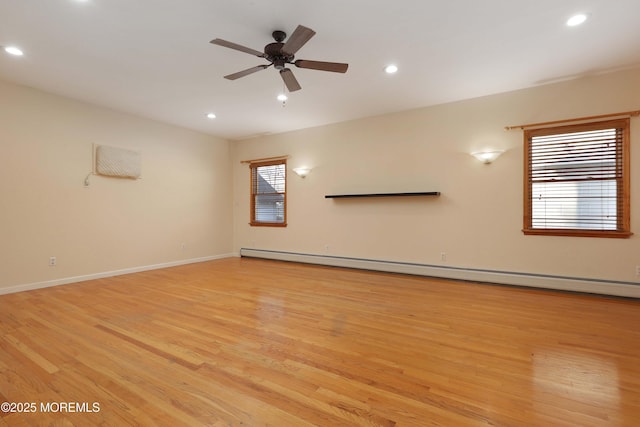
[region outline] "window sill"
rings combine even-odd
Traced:
[[[250,222],[249,225],[251,226],[255,226],[274,227],[285,227],[288,225],[285,223],[280,223],[260,222]]]
[[[573,237],[585,237],[608,238],[628,238],[634,234],[629,231],[608,231],[586,230],[555,229],[522,229],[523,233],[527,235],[562,236]]]

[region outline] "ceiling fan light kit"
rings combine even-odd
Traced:
[[[349,64],[308,60],[295,60],[295,54],[317,33],[309,28],[299,25],[285,43],[287,36],[284,31],[277,30],[272,33],[275,42],[267,44],[262,52],[231,42],[217,38],[209,42],[213,44],[247,53],[267,60],[270,64],[264,64],[224,76],[228,80],[235,80],[265,69],[273,65],[278,70],[283,81],[290,93],[301,89],[300,85],[290,68],[287,68],[287,64],[302,68],[341,73],[346,73]]]

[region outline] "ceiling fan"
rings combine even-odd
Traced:
[[[248,69],[224,76],[225,79],[234,80],[267,68],[273,65],[275,69],[279,70],[280,75],[289,91],[292,92],[302,89],[290,68],[286,68],[286,64],[292,64],[299,68],[304,68],[325,71],[343,73],[347,72],[348,64],[329,62],[306,60],[299,59],[294,61],[294,55],[301,48],[316,34],[314,31],[299,24],[285,43],[284,41],[287,36],[284,31],[276,30],[271,34],[275,41],[266,45],[263,52],[258,51],[232,42],[217,38],[209,42],[213,44],[229,48],[267,59],[270,63],[256,66]]]

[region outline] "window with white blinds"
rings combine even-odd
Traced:
[[[254,163],[250,164],[251,176],[251,225],[258,226],[286,226],[286,160],[278,160],[274,161]]]
[[[629,228],[629,118],[602,122],[529,130],[525,130],[525,203],[524,234],[541,234],[604,237],[627,237],[631,234]]]

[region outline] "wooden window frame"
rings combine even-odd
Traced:
[[[287,164],[286,159],[276,159],[278,160],[273,160],[254,162],[250,162],[250,226],[276,227],[287,227]],[[256,220],[256,198],[259,194],[257,191],[257,180],[258,168],[268,166],[274,166],[276,165],[284,165],[285,178],[284,187],[284,192],[272,194],[282,194],[284,206],[283,209],[283,222],[276,222],[260,221]]]
[[[565,236],[584,237],[619,238],[628,238],[633,234],[630,229],[630,118],[600,121],[578,124],[530,129],[525,129],[524,134],[524,205],[523,234],[528,235]],[[623,188],[618,188],[617,195],[618,206],[617,217],[617,230],[581,229],[535,228],[532,225],[532,188],[531,137],[604,129],[608,128],[622,128],[622,147],[621,159],[617,161],[621,163],[622,176],[617,182]]]

